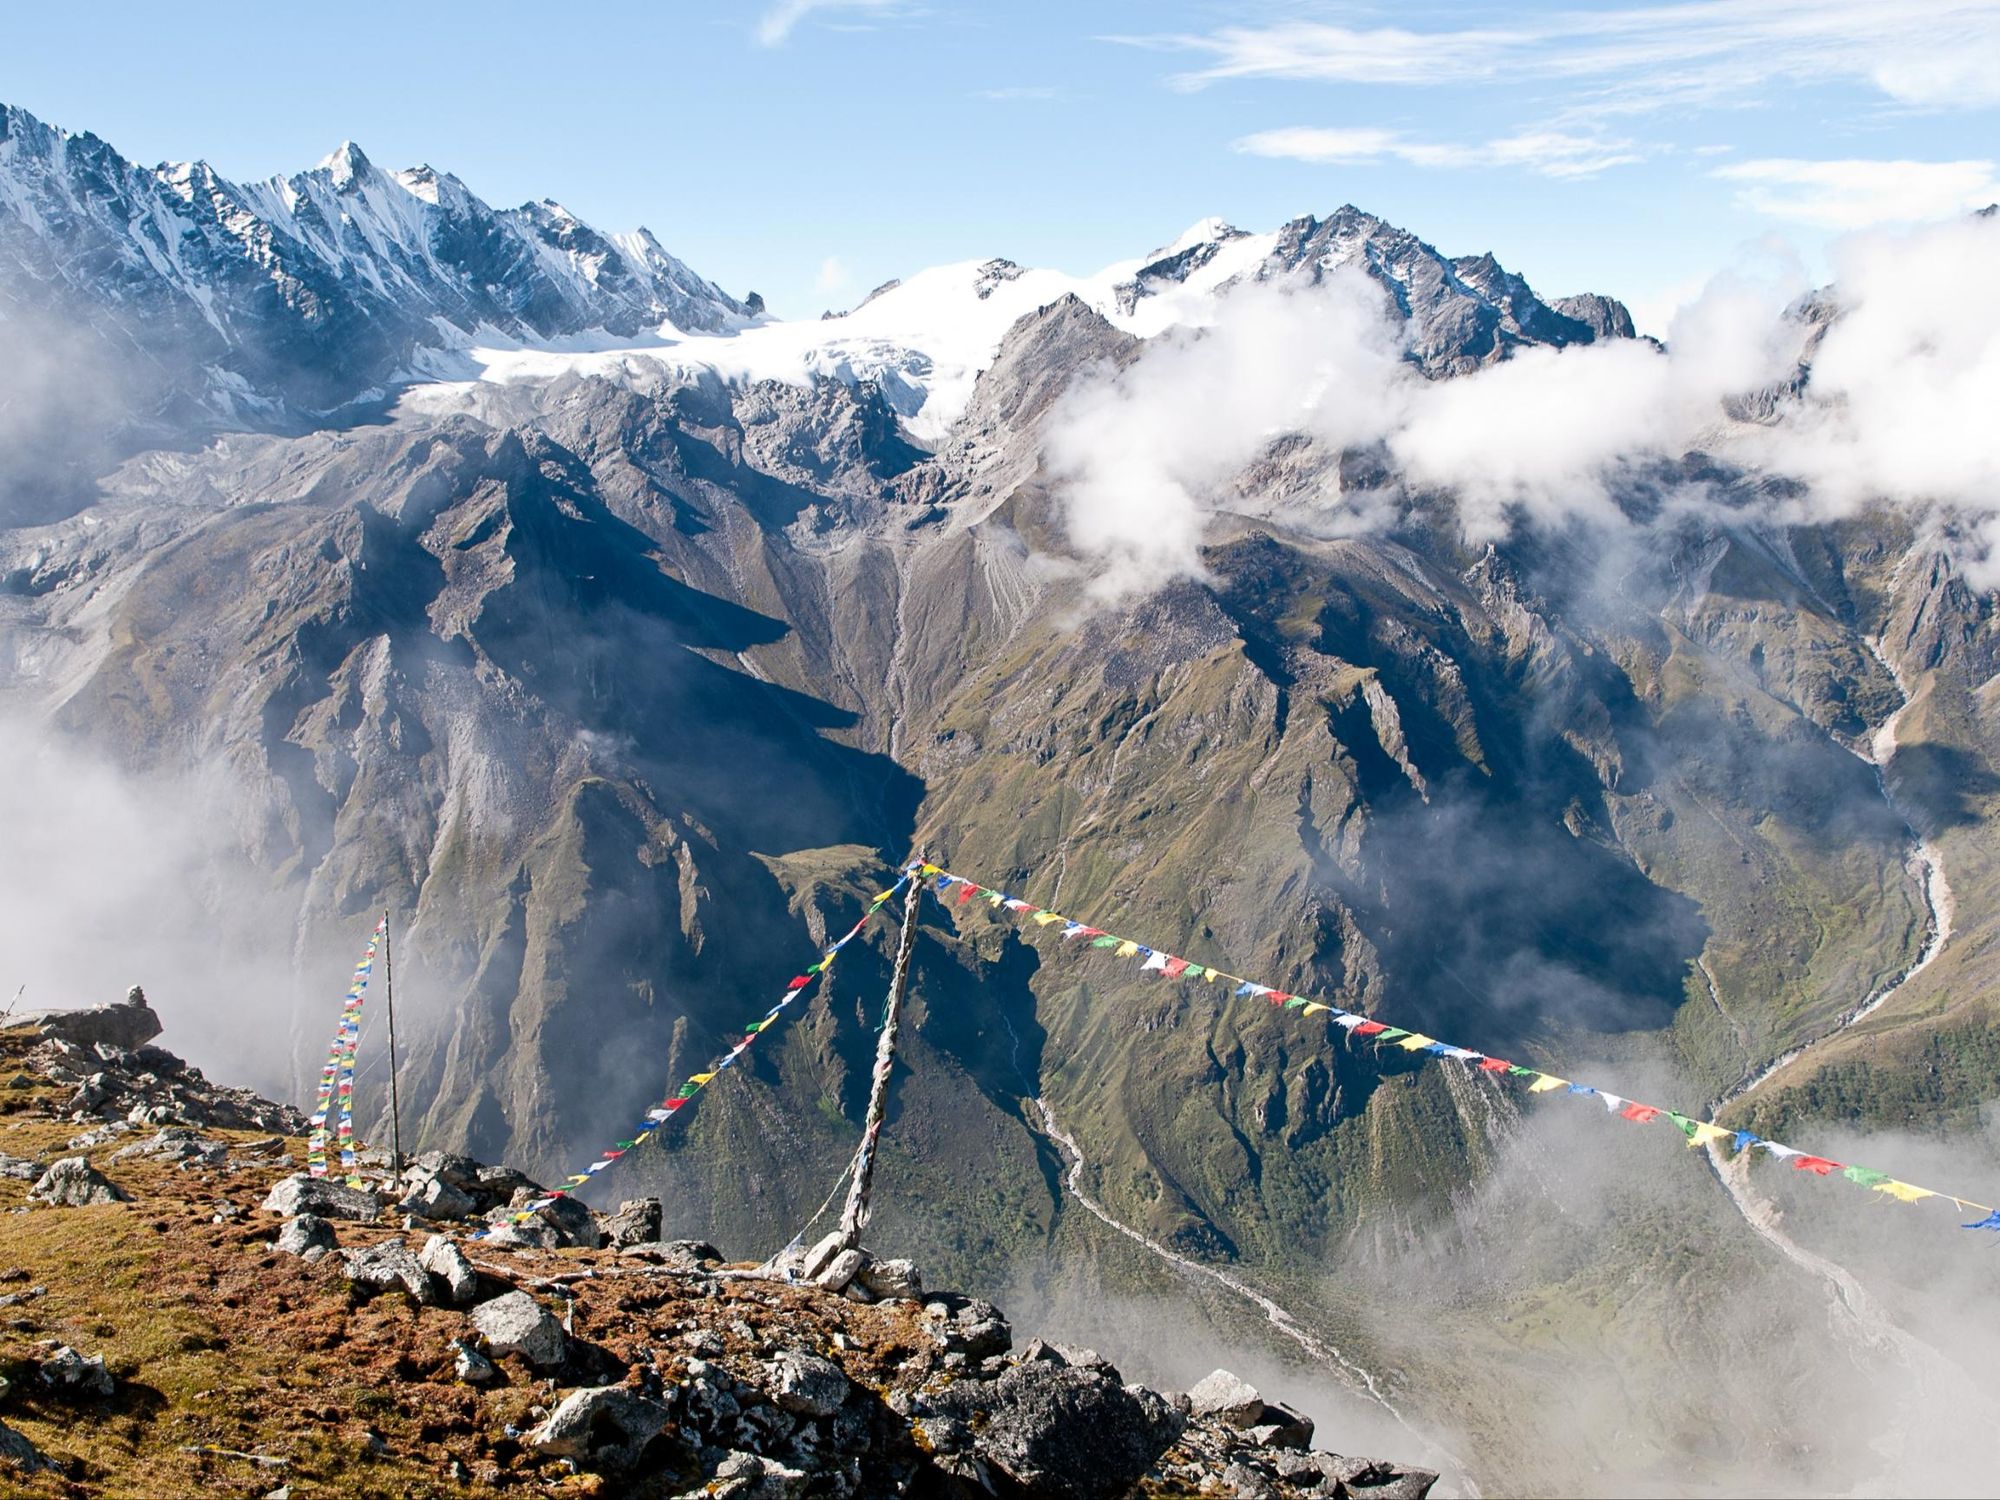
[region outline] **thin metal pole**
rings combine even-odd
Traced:
[[[394,999],[392,946],[389,925],[389,912],[385,909],[383,917],[384,929],[383,943],[390,1074],[389,1082],[392,1119],[393,1184],[400,1189],[404,1161],[400,1133],[400,1117]]]
[[[854,1159],[854,1173],[840,1223],[841,1246],[845,1249],[858,1248],[859,1237],[868,1222],[876,1147],[883,1124],[899,1026],[900,1012],[907,988],[923,883],[922,873],[913,870],[906,898],[902,930],[892,975],[888,1005],[879,1039],[862,1139]]]

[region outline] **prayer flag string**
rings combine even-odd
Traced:
[[[942,904],[954,909],[982,896],[991,908],[1031,921],[1037,931],[1060,927],[1055,935],[1127,960],[1138,958],[1140,970],[1168,978],[1222,984],[1232,997],[1265,999],[1272,1007],[1296,1011],[1307,1018],[1323,1015],[1348,1033],[1424,1057],[1431,1056],[1457,1061],[1476,1071],[1525,1081],[1529,1094],[1555,1093],[1597,1100],[1608,1114],[1641,1125],[1663,1118],[1686,1137],[1689,1149],[1713,1145],[1740,1153],[1757,1149],[1799,1171],[1822,1177],[1837,1177],[1905,1204],[1933,1198],[1983,1216],[1962,1228],[2000,1232],[2000,1210],[1964,1197],[1906,1183],[1869,1168],[1844,1164],[1739,1130],[1638,1101],[1343,1010],[1328,1003],[1263,985],[1112,933],[976,883],[933,864],[923,864],[920,871]]]
[[[631,1136],[603,1152],[583,1170],[564,1179],[561,1185],[510,1214],[510,1222],[523,1223],[541,1209],[593,1181],[627,1153],[641,1145],[688,1108],[696,1097],[724,1072],[733,1066],[758,1038],[829,969],[840,951],[864,930],[870,919],[914,877],[917,867],[913,863],[893,885],[873,897],[859,921],[823,951],[819,959],[790,980],[778,1001],[761,1016],[746,1025],[737,1041],[720,1056],[671,1091],[637,1123]]]
[[[374,928],[361,961],[356,965],[327,1061],[323,1067],[318,1094],[311,1118],[307,1155],[308,1171],[314,1178],[327,1176],[330,1150],[336,1150],[350,1186],[363,1186],[358,1174],[358,1157],[352,1123],[352,1110],[356,1049],[359,1041],[361,1012],[378,947],[387,931],[386,914]]]

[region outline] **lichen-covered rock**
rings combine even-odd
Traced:
[[[498,1355],[519,1354],[537,1369],[560,1365],[566,1353],[566,1340],[560,1323],[527,1293],[515,1290],[475,1307],[470,1316],[487,1349]]]
[[[333,1226],[325,1219],[315,1214],[301,1214],[286,1222],[274,1243],[274,1249],[282,1253],[303,1257],[316,1250],[322,1252],[331,1251],[338,1246]]]
[[[1011,1347],[1011,1328],[995,1306],[980,1299],[941,1294],[924,1303],[924,1314],[933,1337],[943,1351],[978,1359],[1003,1354]]]
[[[616,1212],[603,1218],[601,1228],[607,1244],[619,1248],[656,1242],[660,1239],[663,1219],[662,1206],[658,1197],[623,1201]]]
[[[865,1290],[878,1299],[915,1299],[923,1297],[922,1276],[913,1262],[906,1259],[875,1260],[871,1258],[863,1264],[854,1278]]]
[[[671,1416],[665,1406],[621,1385],[580,1389],[569,1394],[528,1438],[529,1446],[551,1456],[572,1458],[585,1468],[616,1473],[637,1467],[647,1446],[667,1428]]]
[[[263,1211],[289,1217],[311,1213],[323,1218],[370,1222],[379,1217],[382,1205],[380,1198],[371,1191],[354,1188],[330,1178],[314,1178],[306,1173],[297,1173],[280,1180],[271,1190],[261,1205]]]
[[[456,1305],[463,1305],[473,1300],[477,1291],[477,1273],[465,1255],[453,1241],[444,1235],[432,1235],[418,1254],[418,1262],[444,1285],[447,1300]]]
[[[402,1210],[416,1216],[435,1221],[461,1220],[472,1216],[478,1208],[474,1198],[443,1177],[433,1177],[427,1179],[403,1201]]]
[[[94,1169],[86,1157],[71,1157],[54,1161],[30,1189],[30,1197],[56,1206],[77,1207],[129,1201],[129,1195]]]
[[[962,1380],[927,1398],[931,1413],[958,1420],[973,1432],[978,1456],[1036,1494],[1110,1498],[1127,1492],[1181,1433],[1184,1419],[1155,1391],[1119,1385],[1102,1372],[1039,1361],[1011,1366],[994,1380]]]
[[[1239,1428],[1249,1427],[1264,1407],[1263,1398],[1257,1389],[1227,1370],[1217,1368],[1188,1391],[1192,1413],[1197,1417],[1212,1417]]]
[[[101,1356],[84,1356],[65,1344],[57,1348],[41,1362],[38,1373],[41,1381],[50,1388],[64,1394],[90,1396],[111,1396],[115,1390],[115,1383]]]
[[[437,1305],[440,1299],[438,1286],[430,1274],[399,1240],[389,1240],[376,1245],[342,1251],[347,1277],[357,1286],[376,1292],[402,1290],[421,1305]]]
[[[783,1350],[767,1367],[773,1381],[773,1397],[778,1405],[792,1412],[816,1418],[831,1416],[844,1404],[852,1388],[846,1376],[838,1366],[821,1357],[800,1350]]]
[[[455,1341],[454,1375],[459,1380],[476,1386],[488,1384],[500,1377],[500,1370],[482,1352],[462,1341]]]

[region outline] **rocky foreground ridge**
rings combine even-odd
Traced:
[[[26,1495],[475,1495],[519,1491],[630,1496],[1175,1495],[1423,1497],[1436,1475],[1312,1448],[1313,1422],[1220,1370],[1182,1394],[1127,1383],[1104,1356],[1034,1340],[1018,1348],[1004,1315],[983,1300],[924,1288],[918,1268],[822,1244],[765,1267],[726,1264],[708,1244],[662,1239],[661,1204],[649,1198],[601,1215],[568,1198],[511,1222],[541,1190],[519,1173],[432,1151],[394,1180],[386,1156],[369,1152],[360,1188],[299,1173],[301,1117],[285,1107],[216,1085],[153,1042],[159,1023],[136,989],[125,1005],[50,1015],[0,1033],[0,1489]]]

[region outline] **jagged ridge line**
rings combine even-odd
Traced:
[[[953,885],[963,886],[960,905],[974,894],[984,894],[993,908],[1039,919],[1044,926],[1063,921],[1065,939],[1086,934],[1183,965],[1170,978],[1200,967],[1203,977],[1225,979],[1238,987],[1235,994],[1268,996],[1273,1006],[1305,1007],[1307,1015],[1322,1010],[1357,1024],[1381,1027],[1381,1041],[1394,1040],[1411,1053],[1450,1056],[1484,1071],[1517,1076],[1537,1074],[1530,1092],[1548,1092],[1560,1086],[1570,1093],[1604,1100],[1608,1111],[1644,1124],[1664,1113],[1678,1124],[1685,1121],[1689,1147],[1720,1144],[1721,1137],[1733,1137],[1741,1153],[1762,1145],[1775,1158],[1794,1161],[1795,1168],[1826,1177],[1836,1171],[1861,1185],[1911,1203],[1933,1197],[1988,1216],[1986,1220],[1962,1227],[2000,1230],[2000,1210],[1975,1200],[1905,1182],[1854,1164],[1837,1163],[1777,1142],[1565,1079],[1374,1020],[1323,1002],[1275,989],[1209,966],[1196,966],[1169,953],[1006,895],[997,887],[983,885],[928,862],[920,873],[936,879],[939,892]]]

